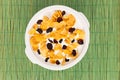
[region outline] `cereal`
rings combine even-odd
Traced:
[[[29,32],[30,35],[34,34],[33,35],[36,33],[36,30],[33,28],[31,28]]]
[[[85,32],[83,30],[75,28],[72,26],[74,25],[76,21],[75,17],[71,14],[66,14],[66,12],[64,11],[59,10],[55,10],[55,12],[51,15],[50,19],[48,16],[43,16],[43,19],[38,20],[32,27],[29,31],[30,39],[30,44],[34,52],[36,52],[40,55],[44,57],[44,61],[47,62],[49,62],[53,64],[60,65],[65,65],[65,63],[77,58],[78,54],[79,55],[77,50],[76,48],[80,45],[84,44]]]

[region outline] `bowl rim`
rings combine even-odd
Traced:
[[[25,34],[25,43],[26,47],[25,51],[26,55],[28,58],[32,63],[40,65],[40,66],[50,70],[64,70],[69,68],[75,65],[80,61],[81,61],[81,60],[85,55],[87,51],[89,43],[90,34],[89,29],[89,23],[87,19],[84,15],[84,13],[83,15],[80,11],[80,13],[73,9],[69,7],[61,5],[52,5],[54,6],[49,6],[44,8],[40,10],[36,13],[34,15],[30,20],[27,26]],[[28,36],[29,36],[28,32],[31,27],[32,23],[34,23],[34,21],[35,17],[36,17],[41,13],[43,13],[46,9],[46,11],[51,9],[56,9],[54,10],[59,9],[66,9],[73,12],[75,14],[79,17],[82,16],[87,25],[84,26],[86,27],[85,30],[86,34],[85,43],[82,51],[79,57],[80,58],[77,58],[72,62],[66,66],[65,64],[65,66],[57,67],[51,66],[43,63],[39,61],[35,55],[33,53],[32,49],[31,49]]]

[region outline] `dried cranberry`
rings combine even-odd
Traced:
[[[54,38],[54,43],[58,43],[59,42],[55,39]]]
[[[65,15],[66,12],[64,11],[62,11],[62,16]]]
[[[52,32],[53,28],[51,27],[49,27],[46,31],[47,33]]]
[[[65,58],[65,61],[68,62],[69,62],[69,59]]]
[[[60,38],[59,43],[62,43],[63,39],[61,39]]]
[[[62,17],[58,17],[57,20],[57,22],[61,23],[59,22],[63,21]]]
[[[47,43],[47,48],[50,50],[52,50],[53,46],[51,43]]]
[[[53,43],[53,41],[49,39],[48,38],[49,42]]]
[[[40,23],[44,20],[39,20],[38,19],[37,24],[42,24]]]
[[[76,56],[76,50],[73,50],[72,53],[73,56]]]
[[[49,58],[48,56],[45,60],[45,62],[48,62]]]
[[[63,45],[62,49],[66,49],[68,47],[65,45]]]
[[[84,44],[83,39],[79,39],[77,42],[79,43],[77,44]]]
[[[43,32],[41,28],[39,28],[35,31],[37,31],[41,34]]]
[[[56,64],[59,65],[60,64],[59,60],[56,60]]]
[[[70,42],[72,43],[76,40],[74,39]]]
[[[37,50],[38,54],[41,54],[39,49]]]
[[[73,33],[74,30],[75,32],[75,28],[69,28],[69,32],[72,33]]]

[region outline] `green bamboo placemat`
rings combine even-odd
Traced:
[[[120,0],[0,0],[0,80],[120,80],[120,49],[119,51],[120,45]],[[43,68],[37,65],[32,64],[25,55],[25,45],[24,40],[25,30],[28,23],[32,16],[39,10],[47,6],[52,5],[53,5],[57,4],[69,6],[75,9],[84,13],[87,17],[90,22],[90,30],[91,36],[90,41],[90,45],[86,55],[84,55],[86,56],[82,59],[83,60],[73,67],[67,70],[61,71],[51,71]]]

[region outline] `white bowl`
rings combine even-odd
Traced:
[[[79,62],[84,56],[85,55],[88,48],[89,42],[89,33],[90,35],[89,30],[89,23],[86,17],[80,12],[78,12],[73,9],[72,8],[60,5],[53,5],[55,6],[50,6],[43,9],[37,12],[32,18],[28,24],[26,29],[25,38],[25,42],[26,46],[25,51],[26,55],[30,61],[34,64],[37,64],[47,69],[54,70],[62,70],[67,69],[73,66]],[[82,50],[78,50],[78,51],[80,54],[76,59],[71,62],[70,62],[67,64],[63,66],[59,65],[55,65],[48,63],[46,63],[42,58],[41,59],[39,55],[33,53],[30,43],[30,37],[28,33],[28,32],[32,27],[33,24],[37,22],[37,20],[42,19],[42,17],[45,15],[49,15],[47,16],[51,15],[50,11],[54,11],[55,10],[64,10],[68,12],[69,13],[73,14],[75,16],[76,20],[76,22],[74,26],[74,27],[78,26],[76,27],[82,29],[85,31],[85,36],[84,45],[82,46]]]

